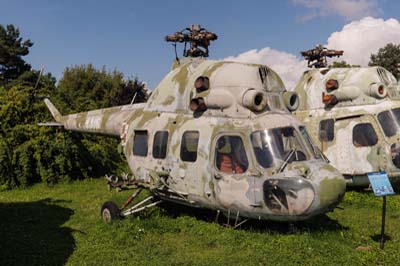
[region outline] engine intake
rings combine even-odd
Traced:
[[[253,111],[258,112],[262,111],[266,108],[268,104],[267,100],[267,96],[265,92],[254,89],[247,89],[242,95],[240,104],[244,107],[245,107]]]
[[[296,111],[299,106],[299,98],[297,93],[289,91],[287,91],[283,93],[283,97],[284,103],[286,107],[289,111]]]

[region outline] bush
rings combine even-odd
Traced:
[[[30,87],[17,85],[9,89],[0,88],[0,180],[0,184],[3,189],[21,186],[25,187],[34,183],[42,181],[50,184],[62,181],[67,181],[92,177],[98,177],[110,172],[116,171],[125,163],[117,150],[118,140],[105,140],[95,136],[84,136],[78,133],[67,132],[59,128],[37,126],[38,122],[51,120],[48,110],[41,101],[32,101],[31,97],[33,89]]]

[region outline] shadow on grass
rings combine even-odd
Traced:
[[[331,219],[331,218],[324,214],[323,215],[319,215],[305,221],[293,222],[279,222],[260,220],[249,220],[239,227],[238,230],[247,230],[259,232],[264,232],[286,234],[293,234],[314,231],[339,231],[348,230],[348,227],[343,226],[336,220]],[[164,202],[159,206],[163,209],[162,214],[174,218],[185,215],[194,217],[198,220],[204,221],[212,223],[213,222],[218,222],[222,226],[227,223],[227,219],[221,212],[218,221],[216,221],[216,212],[211,210],[197,208],[166,202]],[[231,218],[229,224],[234,225],[235,220]]]
[[[381,234],[374,234],[376,235],[372,235],[370,236],[372,240],[376,242],[380,242],[382,237]],[[391,240],[392,238],[388,235],[384,234],[384,240],[387,241]]]
[[[0,265],[12,265],[16,266],[21,265],[65,265],[67,260],[74,250],[75,244],[71,228],[61,227],[70,217],[74,212],[70,209],[54,205],[61,200],[53,201],[49,198],[34,202],[0,203]]]

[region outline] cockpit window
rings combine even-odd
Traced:
[[[216,166],[218,170],[225,173],[234,174],[238,174],[243,173],[247,170],[248,166],[248,161],[242,139],[238,136],[223,136],[218,139],[216,146]]]
[[[314,157],[318,159],[322,159],[323,158],[322,153],[314,143],[311,138],[307,130],[304,126],[300,126],[299,128],[304,140],[305,140],[306,145],[312,153]]]
[[[387,110],[389,111],[384,111],[378,114],[378,119],[381,125],[386,136],[389,137],[393,136],[400,132],[400,108],[395,108],[397,109]]]
[[[309,155],[301,144],[300,137],[297,131],[292,127],[286,127],[284,128],[277,128],[253,132],[251,135],[251,140],[254,152],[257,160],[260,165],[265,168],[275,167],[279,167],[284,161],[288,160],[288,163],[295,161],[305,161]]]

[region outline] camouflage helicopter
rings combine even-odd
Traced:
[[[295,116],[305,123],[313,139],[330,161],[345,177],[349,185],[364,186],[369,184],[367,173],[386,170],[390,177],[400,177],[400,86],[393,75],[388,71],[381,67],[327,68],[326,57],[343,56],[343,51],[329,50],[318,46],[314,49],[301,53],[309,62],[309,66],[314,68],[304,72],[295,88],[298,98],[293,96],[296,106],[288,106]]]
[[[311,140],[304,125],[288,112],[283,101],[293,94],[288,92],[284,98],[284,86],[281,79],[273,70],[263,65],[207,60],[209,42],[217,39],[217,35],[207,31],[197,24],[165,38],[176,46],[177,42],[185,43],[184,56],[176,60],[171,71],[154,90],[146,103],[134,104],[62,116],[48,98],[45,103],[59,126],[67,130],[99,134],[120,138],[124,153],[132,173],[132,177],[126,177],[123,183],[137,188],[121,208],[112,202],[104,203],[101,210],[103,220],[108,221],[136,213],[165,201],[215,210],[217,215],[222,212],[227,218],[236,218],[235,227],[249,218],[288,221],[302,220],[332,210],[342,198],[345,192],[345,180],[341,173],[329,164]],[[132,206],[127,207],[143,189],[149,190],[152,195]]]

